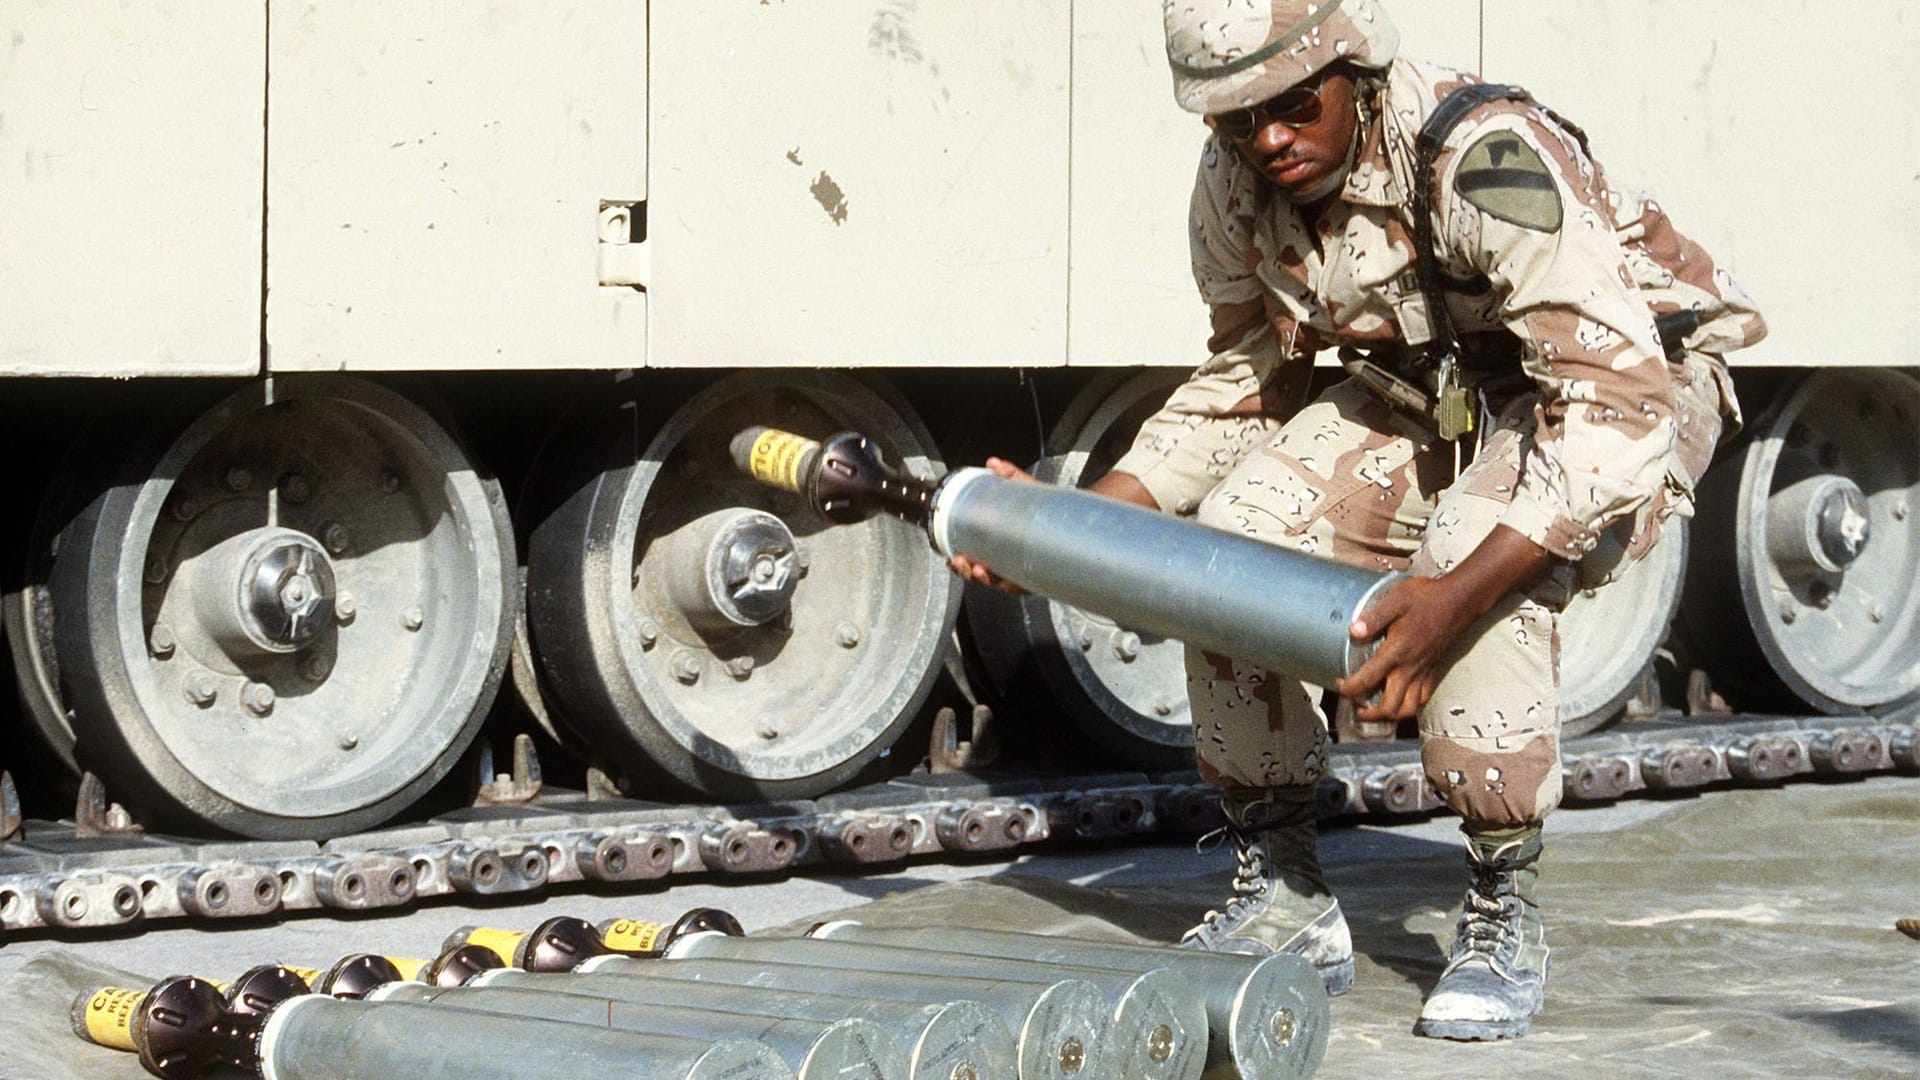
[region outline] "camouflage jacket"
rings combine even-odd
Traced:
[[[1612,187],[1575,137],[1534,104],[1498,100],[1475,109],[1454,129],[1434,167],[1435,244],[1450,316],[1461,337],[1504,329],[1518,339],[1517,362],[1540,392],[1537,443],[1503,523],[1564,558],[1576,559],[1594,546],[1597,531],[1647,505],[1663,483],[1691,487],[1674,463],[1674,376],[1657,336],[1655,316],[1684,309],[1699,313],[1699,325],[1684,340],[1688,351],[1717,355],[1761,340],[1766,326],[1751,302],[1704,250],[1676,231],[1660,206],[1648,196]],[[1415,269],[1410,210],[1415,139],[1427,116],[1453,89],[1478,79],[1460,71],[1401,59],[1392,62],[1379,97],[1363,105],[1361,143],[1343,188],[1312,227],[1249,166],[1226,137],[1210,137],[1203,148],[1189,215],[1193,272],[1202,297],[1212,306],[1262,302],[1269,323],[1211,357],[1170,400],[1166,409],[1188,416],[1218,416],[1325,347],[1416,347],[1431,337]],[[1134,472],[1158,451],[1138,444],[1115,468]],[[1730,383],[1715,361],[1728,421],[1739,420]]]

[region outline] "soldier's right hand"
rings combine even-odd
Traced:
[[[1002,591],[1012,595],[1025,595],[1027,590],[998,576],[984,563],[973,560],[964,555],[955,555],[949,561],[949,567],[965,580]],[[1036,479],[1030,473],[1011,462],[997,457],[989,457],[983,465],[987,470],[1002,478],[1032,482]]]

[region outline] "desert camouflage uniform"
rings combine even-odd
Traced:
[[[1722,431],[1740,419],[1720,354],[1758,341],[1766,329],[1750,301],[1701,248],[1678,233],[1654,200],[1611,186],[1575,137],[1535,105],[1503,100],[1478,107],[1453,132],[1435,166],[1436,246],[1450,317],[1462,338],[1505,334],[1513,355],[1466,371],[1484,389],[1491,418],[1474,462],[1455,478],[1454,449],[1427,418],[1391,406],[1355,379],[1339,383],[1289,419],[1234,414],[1235,405],[1281,381],[1295,383],[1315,352],[1336,345],[1378,350],[1421,345],[1431,336],[1417,279],[1408,207],[1415,136],[1433,107],[1473,76],[1441,67],[1395,59],[1380,82],[1362,83],[1362,143],[1343,187],[1311,227],[1219,136],[1204,145],[1189,221],[1194,273],[1203,298],[1217,309],[1259,302],[1266,322],[1212,356],[1148,423],[1115,469],[1138,477],[1162,508],[1270,541],[1382,569],[1436,576],[1466,557],[1497,524],[1505,524],[1559,556],[1548,581],[1495,605],[1447,655],[1433,699],[1420,715],[1424,767],[1437,792],[1468,821],[1510,825],[1541,820],[1560,800],[1555,615],[1573,589],[1605,583],[1582,579],[1581,560],[1603,545],[1624,544],[1630,560],[1646,553],[1669,514],[1691,514],[1691,493]],[[1200,771],[1228,787],[1312,784],[1325,774],[1327,739],[1315,689],[1227,658],[1190,651],[1187,666]],[[1683,309],[1700,315],[1677,362],[1665,357],[1653,318]],[[1245,105],[1239,100],[1209,103],[1207,112]]]

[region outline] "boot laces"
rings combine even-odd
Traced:
[[[1449,972],[1467,963],[1479,961],[1504,978],[1513,981],[1513,975],[1507,970],[1520,945],[1519,906],[1522,901],[1514,895],[1511,869],[1496,863],[1475,865],[1473,883],[1466,893],[1462,915],[1457,923],[1454,956],[1447,968]]]
[[[1264,839],[1258,834],[1229,825],[1214,830],[1202,836],[1196,844],[1196,850],[1203,855],[1214,850],[1230,838],[1235,842],[1236,867],[1231,886],[1234,895],[1222,909],[1206,911],[1199,924],[1184,936],[1190,937],[1205,929],[1217,928],[1221,921],[1235,919],[1251,904],[1263,898],[1270,887],[1269,858]]]

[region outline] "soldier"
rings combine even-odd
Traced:
[[[1541,1008],[1549,964],[1535,884],[1543,818],[1560,802],[1555,616],[1574,589],[1600,587],[1657,543],[1666,518],[1690,513],[1692,488],[1739,414],[1721,354],[1759,341],[1766,328],[1750,301],[1652,199],[1608,182],[1576,128],[1523,95],[1490,91],[1473,75],[1396,56],[1399,36],[1377,0],[1164,0],[1165,31],[1177,102],[1208,124],[1189,215],[1193,273],[1212,318],[1211,356],[1177,389],[1095,490],[1272,542],[1410,576],[1350,627],[1353,638],[1379,643],[1373,658],[1335,688],[1366,722],[1417,718],[1426,777],[1463,822],[1469,881],[1447,964],[1414,1029],[1421,1035],[1470,1040],[1519,1037]],[[1186,946],[1254,954],[1290,949],[1314,962],[1336,995],[1353,981],[1352,940],[1317,863],[1313,790],[1325,774],[1328,738],[1316,688],[1223,656],[1189,650],[1187,668],[1199,770],[1219,785],[1240,861],[1232,898],[1185,935]],[[1314,354],[1335,347],[1351,377],[1305,403]],[[992,583],[987,567],[956,558],[956,571]],[[1421,132],[1432,122],[1429,169],[1419,160]]]

